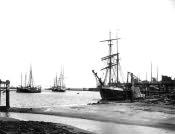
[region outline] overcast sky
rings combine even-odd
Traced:
[[[9,79],[12,85],[16,86],[20,84],[21,74],[29,73],[30,64],[31,66],[32,64],[34,80],[36,85],[49,86],[53,85],[53,80],[56,74],[60,72],[62,66],[64,68],[65,76],[65,80],[67,87],[96,87],[96,82],[91,70],[94,69],[101,75],[100,69],[102,66],[100,58],[107,55],[108,49],[107,45],[98,41],[108,39],[110,30],[114,39],[117,35],[121,38],[119,42],[119,48],[123,73],[126,78],[126,72],[129,71],[137,75],[142,79],[145,79],[147,71],[149,80],[150,76],[150,64],[153,63],[153,75],[156,76],[156,69],[158,65],[160,77],[163,74],[175,77],[175,63],[174,59],[175,55],[175,2],[172,0],[63,0],[12,0],[0,1],[0,55],[1,59],[0,70],[0,79],[4,80]]]

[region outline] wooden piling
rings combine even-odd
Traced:
[[[1,94],[1,90],[2,92],[1,88],[2,89],[5,90],[6,94],[6,106],[1,106],[1,103],[0,106],[0,111],[7,111],[10,107],[10,90],[9,89],[10,85],[10,81],[9,80],[3,81],[0,80],[0,96]],[[1,95],[0,97],[0,103],[1,101]],[[4,87],[1,86],[2,84],[3,86]]]
[[[6,80],[6,107],[9,108],[10,108],[10,94],[9,89],[10,81],[8,80]]]

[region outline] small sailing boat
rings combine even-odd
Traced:
[[[108,40],[99,41],[102,42],[108,42],[109,50],[109,55],[106,55],[108,56],[102,58],[102,61],[106,61],[107,65],[105,68],[101,69],[106,71],[105,73],[105,77],[103,81],[102,80],[100,77],[99,78],[97,74],[93,69],[92,71],[96,78],[98,82],[98,84],[97,88],[99,89],[101,97],[104,100],[123,100],[127,99],[127,94],[130,92],[126,91],[125,92],[125,88],[124,84],[120,83],[119,80],[119,59],[118,44],[118,40],[121,38],[111,39],[111,34],[110,32],[110,36]],[[112,48],[112,41],[113,41],[116,40],[117,42],[117,53],[113,53]]]
[[[32,72],[32,68],[30,66],[29,80],[27,85],[26,83],[26,79],[27,79],[25,74],[25,83],[23,87],[22,82],[22,73],[21,76],[21,86],[17,87],[17,90],[15,90],[19,93],[40,93],[41,91],[41,87],[39,86],[34,86],[34,84]]]
[[[62,70],[58,79],[57,74],[54,81],[54,86],[51,88],[53,92],[65,92],[66,91],[66,87],[64,81],[64,74]]]

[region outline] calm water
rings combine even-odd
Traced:
[[[67,91],[63,93],[48,91],[50,90],[45,90],[41,93],[16,93],[16,91],[11,91],[10,94],[10,103],[11,107],[23,107],[28,108],[32,107],[33,108],[52,107],[64,106],[79,105],[85,105],[89,103],[93,103],[98,101],[100,98],[99,92],[81,91]],[[5,103],[5,94],[2,94],[2,100],[1,104],[4,105]]]

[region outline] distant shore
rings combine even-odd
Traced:
[[[66,90],[73,91],[99,91],[99,89],[97,88],[66,88]],[[47,88],[44,90],[51,90],[51,88]]]

